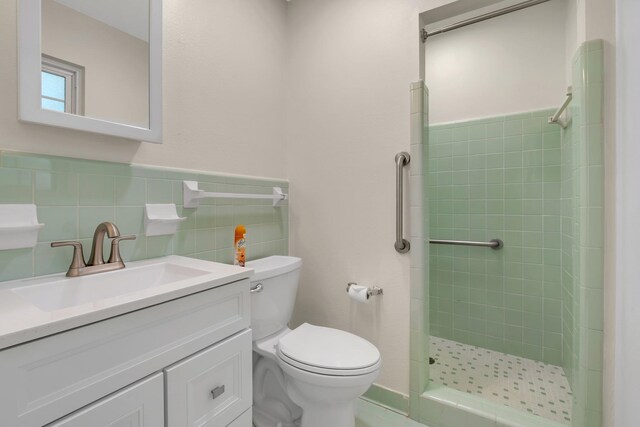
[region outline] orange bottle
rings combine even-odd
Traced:
[[[245,238],[246,234],[246,228],[240,224],[235,228],[234,247],[234,265],[237,265],[243,267],[245,266],[246,256],[246,242]]]

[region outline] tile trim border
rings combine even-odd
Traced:
[[[409,409],[409,396],[396,391],[374,383],[364,394],[362,398],[375,404],[394,411],[406,416],[408,415]]]
[[[479,426],[511,427],[516,425],[522,427],[567,427],[567,425],[526,413],[513,408],[494,403],[473,395],[447,387],[433,384],[422,394],[420,422],[425,423],[431,427]],[[462,422],[456,425],[456,421]]]

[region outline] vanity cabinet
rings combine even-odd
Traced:
[[[161,372],[128,387],[123,390],[105,398],[52,424],[47,427],[85,427],[90,426],[129,427],[155,427],[164,425],[164,407],[163,376]]]
[[[243,413],[252,404],[251,375],[252,368],[251,339],[250,331],[246,331],[220,344],[216,345],[170,367],[165,370],[167,405],[166,409],[168,426],[178,426],[191,427],[213,425],[226,426]]]
[[[157,427],[218,426],[250,427],[252,391],[249,280],[244,279],[81,327],[11,347],[0,351],[0,425],[15,427],[86,427],[118,426]]]

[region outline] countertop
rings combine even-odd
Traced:
[[[127,263],[127,268],[134,268],[161,262],[166,262],[193,269],[204,270],[206,274],[162,285],[96,301],[45,312],[11,289],[37,285],[41,286],[54,281],[71,281],[78,278],[66,278],[65,273],[4,282],[0,282],[0,350],[23,343],[158,304],[251,277],[253,273],[252,269],[178,256],[165,257]],[[112,272],[99,273],[95,276],[107,276],[124,270],[117,270]]]

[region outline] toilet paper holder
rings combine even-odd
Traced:
[[[367,299],[368,299],[372,296],[382,295],[383,293],[383,289],[375,286],[373,287],[368,287],[367,290]],[[346,292],[348,292],[352,285],[353,286],[355,286],[359,285],[355,282],[348,282],[346,288]]]

